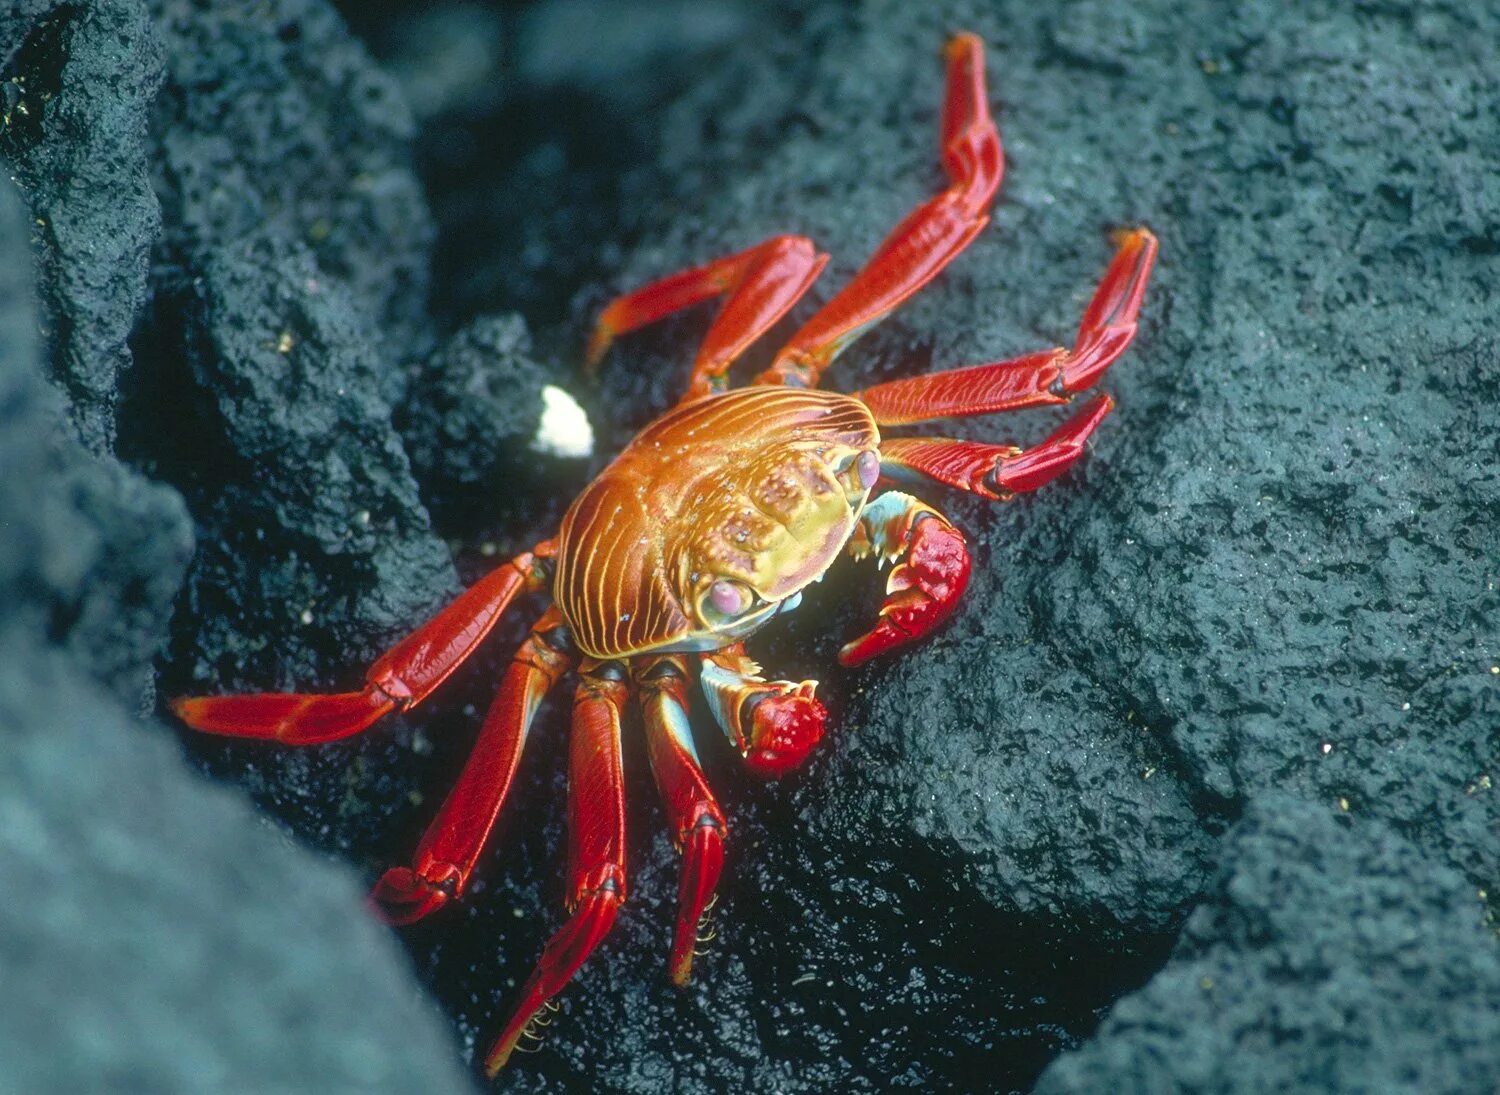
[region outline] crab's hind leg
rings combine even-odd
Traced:
[[[802,763],[824,734],[828,711],[815,697],[816,681],[767,681],[761,676],[759,667],[745,655],[743,644],[737,644],[702,655],[700,681],[709,706],[718,724],[754,774],[767,778],[778,778]]]
[[[544,1007],[567,983],[609,931],[626,896],[625,856],[625,809],[621,741],[621,710],[628,693],[625,670],[618,662],[590,663],[582,674],[575,701],[569,755],[569,919],[550,939],[507,1025],[487,1056],[484,1069],[491,1078],[499,1072],[524,1037],[535,1037],[531,1027]]]
[[[723,388],[730,365],[761,335],[782,318],[811,285],[829,258],[817,252],[811,241],[801,236],[780,235],[739,253],[664,278],[613,300],[601,313],[587,351],[586,362],[592,370],[603,357],[616,336],[657,321],[673,313],[727,293],[727,299],[705,337],[695,361],[685,399],[697,398]]]
[[[917,499],[897,491],[887,491],[865,507],[849,549],[857,558],[874,554],[882,561],[895,563],[888,580],[885,597],[876,626],[841,648],[839,662],[850,667],[924,637],[950,617],[967,585],[971,562],[964,538],[940,513]]]
[[[914,210],[890,233],[855,277],[797,331],[757,382],[815,387],[822,372],[849,343],[927,284],[972,241],[988,222],[990,204],[1003,176],[1003,154],[999,136],[988,109],[982,41],[968,33],[956,35],[947,45],[947,84],[941,124],[942,162],[951,183],[947,189]]]
[[[705,779],[692,737],[687,704],[688,665],[683,655],[665,655],[644,664],[636,675],[651,766],[671,826],[673,841],[683,855],[677,918],[669,964],[670,979],[679,987],[688,983],[702,925],[721,872],[728,825]]]
[[[1100,396],[1088,402],[1042,443],[1027,449],[940,437],[899,438],[881,442],[882,474],[910,472],[991,499],[1006,500],[1015,494],[1036,490],[1059,476],[1082,456],[1086,442],[1114,405],[1109,396]]]
[[[1141,304],[1157,253],[1157,241],[1149,230],[1141,228],[1120,234],[1118,250],[1100,283],[1081,322],[1073,348],[1055,348],[1003,361],[942,371],[890,381],[856,393],[881,425],[901,425],[935,418],[980,415],[1041,405],[1068,403],[1072,396],[1093,386],[1129,345],[1137,330]]]
[[[544,559],[550,556],[554,547],[549,541],[490,572],[420,628],[382,655],[368,670],[362,691],[337,694],[268,693],[172,699],[171,709],[192,728],[213,734],[278,741],[290,745],[317,744],[360,733],[393,709],[410,709],[431,694],[480,644],[518,593],[543,589],[548,579]]]
[[[372,900],[388,922],[404,925],[422,918],[458,897],[466,885],[506,797],[538,706],[547,693],[575,661],[559,611],[552,607],[536,624],[527,640],[518,648],[462,773],[420,841],[411,866],[388,869],[373,889]]]

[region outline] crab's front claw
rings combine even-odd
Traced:
[[[704,656],[700,679],[712,713],[734,747],[742,754],[751,772],[768,779],[779,778],[803,762],[822,737],[828,716],[827,708],[815,697],[816,681],[767,681],[760,677],[758,667],[744,655],[741,647],[734,646]]]
[[[856,666],[873,657],[921,639],[950,617],[967,585],[971,563],[963,536],[940,515],[919,503],[888,518],[888,525],[871,538],[877,546],[894,541],[896,555],[902,560],[892,569],[877,626],[841,648],[838,659],[843,666]],[[893,491],[880,498],[906,498]]]
[[[414,923],[443,907],[458,896],[464,880],[462,871],[455,865],[432,861],[416,868],[401,866],[388,869],[376,884],[370,895],[371,904],[387,923],[398,926]]]
[[[826,707],[813,695],[817,682],[805,681],[793,687],[789,682],[771,682],[783,690],[765,692],[744,702],[750,721],[749,732],[742,750],[748,767],[755,774],[768,779],[779,778],[802,763],[823,736],[828,714]]]

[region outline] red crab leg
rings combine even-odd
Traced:
[[[1120,235],[1119,248],[1083,317],[1073,349],[1056,348],[1000,362],[967,367],[891,381],[856,393],[882,425],[899,425],[935,418],[984,414],[1039,405],[1065,403],[1074,394],[1090,388],[1129,345],[1137,330],[1139,310],[1157,253],[1157,240],[1148,230],[1141,228]]]
[[[823,370],[852,341],[929,282],[973,240],[989,221],[988,209],[1003,176],[1003,155],[999,135],[988,110],[982,41],[967,32],[956,36],[947,44],[947,85],[941,125],[942,161],[951,186],[909,214],[882,243],[858,274],[793,336],[758,382],[815,386]]]
[[[885,492],[865,508],[850,547],[857,558],[872,553],[886,561],[898,561],[889,578],[885,598],[876,627],[841,648],[839,662],[849,667],[924,637],[950,616],[969,581],[970,561],[963,536],[937,511],[904,493]]]
[[[809,288],[829,258],[817,252],[811,241],[801,236],[776,236],[750,249],[659,280],[613,300],[601,314],[587,350],[587,367],[594,368],[606,353],[615,336],[662,319],[672,313],[726,293],[728,298],[706,335],[693,367],[687,398],[694,398],[722,388],[724,378],[733,361],[756,339],[778,321]]]
[[[765,681],[759,674],[759,667],[745,655],[742,643],[702,655],[700,680],[711,710],[732,745],[740,752],[752,772],[765,778],[778,778],[802,763],[824,734],[828,711],[814,696],[817,681]]]
[[[387,922],[404,925],[419,920],[462,894],[507,794],[540,701],[576,659],[568,652],[561,614],[552,607],[534,627],[531,634],[517,650],[462,773],[420,841],[411,866],[388,869],[373,889],[372,900]]]
[[[170,705],[180,719],[199,731],[222,735],[272,740],[291,745],[317,744],[360,733],[393,709],[410,709],[427,697],[476,649],[518,593],[545,588],[548,569],[537,561],[551,556],[553,545],[549,541],[497,568],[472,586],[429,621],[380,657],[368,670],[363,691],[337,694],[267,693],[173,699]]]
[[[946,484],[992,499],[1007,499],[1017,493],[1032,491],[1055,479],[1082,456],[1087,439],[1114,407],[1109,396],[1099,396],[1091,400],[1041,444],[1028,449],[943,438],[926,437],[893,439],[882,442],[881,451],[884,470],[908,469]]]
[[[692,739],[686,695],[688,674],[686,659],[680,655],[665,655],[636,675],[652,769],[671,826],[674,844],[684,854],[677,917],[668,972],[674,984],[684,986],[689,981],[699,931],[722,869],[728,825],[706,781]]]
[[[522,993],[521,1001],[486,1059],[485,1070],[492,1079],[498,1073],[549,999],[562,989],[611,928],[625,896],[625,810],[620,731],[621,709],[628,693],[624,671],[618,662],[592,664],[582,675],[575,701],[569,759],[570,892],[568,902],[571,918],[552,936]]]

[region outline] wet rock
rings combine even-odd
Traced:
[[[0,39],[6,50],[3,74],[6,97],[0,151],[13,165],[33,214],[42,293],[48,305],[52,379],[67,393],[72,424],[87,448],[100,455],[113,451],[119,375],[131,365],[128,339],[145,301],[149,253],[160,231],[159,207],[149,179],[146,128],[147,111],[162,77],[161,46],[143,3],[129,2],[86,9],[70,4],[27,5],[0,21]]]
[[[1187,920],[1171,959],[1146,988],[1121,1000],[1087,1046],[1064,1055],[1041,1077],[1039,1093],[1100,1091],[1383,1090],[1434,1091],[1488,1090],[1500,1077],[1500,957],[1484,903],[1469,883],[1382,823],[1338,814],[1338,809],[1268,793],[1232,829],[1221,846],[1218,872],[1205,900]]]
[[[156,310],[144,338],[130,455],[182,490],[199,526],[200,550],[188,579],[192,613],[180,617],[176,664],[207,688],[313,681],[330,661],[355,665],[429,613],[457,588],[446,546],[434,535],[391,413],[431,340],[425,307],[430,221],[407,155],[412,123],[398,94],[325,4],[289,1],[238,12],[166,2],[154,12],[167,52],[167,79],[153,115],[156,177],[165,215]],[[180,430],[151,429],[151,410],[164,404],[183,409]]]
[[[404,992],[405,965],[387,935],[361,913],[358,888],[346,868],[295,848],[260,824],[242,797],[190,773],[163,728],[132,719],[120,701],[138,702],[144,671],[165,635],[167,605],[179,586],[191,540],[178,496],[82,449],[54,389],[42,384],[26,210],[9,183],[0,191],[0,538],[0,874],[13,883],[0,889],[0,964],[18,1005],[0,1009],[0,1048],[10,1085],[29,1092],[119,1088],[158,1090],[337,1088],[407,1092],[433,1083],[453,1091],[465,1083],[440,1019]]]
[[[402,431],[414,466],[427,491],[437,494],[494,484],[507,469],[520,484],[527,478],[526,456],[542,415],[542,388],[551,375],[534,360],[530,334],[521,315],[484,317],[455,334],[425,365],[419,380],[420,398],[414,401]]]

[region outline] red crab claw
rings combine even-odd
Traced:
[[[904,535],[904,559],[893,568],[887,584],[886,596],[876,626],[841,649],[838,659],[843,666],[856,666],[875,656],[920,639],[944,622],[953,612],[969,581],[970,561],[963,535],[936,513],[924,507],[918,511],[907,510],[897,520],[911,520]]]
[[[747,743],[743,751],[747,765],[753,773],[767,779],[779,778],[802,763],[823,735],[828,715],[827,708],[813,695],[817,682],[805,681],[787,690],[767,691],[744,702],[751,720]]]
[[[764,681],[757,666],[744,655],[743,646],[738,644],[703,656],[700,678],[709,706],[721,728],[754,774],[769,779],[779,778],[803,762],[822,737],[829,712],[815,697],[816,681]]]

